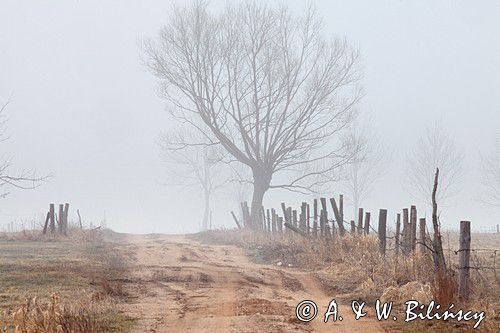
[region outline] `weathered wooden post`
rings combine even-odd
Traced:
[[[402,239],[403,237],[402,246],[402,251],[405,255],[409,253],[410,245],[409,247],[410,241],[410,237],[409,216],[409,212],[408,208],[404,208],[403,211],[403,228]]]
[[[314,199],[313,206],[313,215],[314,213],[313,222],[313,235],[316,239],[318,235],[318,204],[317,199]]]
[[[55,205],[51,203],[49,207],[50,221],[50,231],[51,233],[55,233],[56,232],[55,221]]]
[[[329,226],[327,209],[326,198],[320,198],[323,214],[324,234],[326,238],[329,238],[331,236],[330,232],[330,228]]]
[[[411,247],[411,251],[414,252],[416,248],[416,244],[417,222],[417,213],[416,206],[412,205],[410,211],[410,220],[411,226],[410,237]]]
[[[272,215],[271,224],[272,222],[271,229],[273,234],[276,234],[277,230],[277,221],[275,209],[272,209],[271,211]]]
[[[419,239],[420,243],[419,250],[420,248],[420,253],[425,253],[426,249],[426,219],[424,218],[420,218],[419,221]]]
[[[272,233],[271,224],[271,220],[270,209],[268,209],[267,208],[266,213],[267,229],[269,233]]]
[[[469,296],[469,281],[470,247],[471,238],[470,229],[470,221],[460,221],[460,236],[459,259],[459,287],[458,294],[460,300],[468,300]]]
[[[351,220],[350,223],[350,232],[353,236],[355,234],[356,230],[356,226],[354,220]]]
[[[363,231],[363,208],[359,208],[358,211],[358,218],[357,233],[361,235]]]
[[[236,225],[237,225],[238,229],[241,229],[241,227],[240,223],[237,218],[233,211],[231,211],[231,216],[232,214],[233,220],[234,220]],[[82,229],[81,223],[81,219],[80,222],[80,226]],[[78,214],[78,209],[77,212]]]
[[[341,212],[340,206],[337,206],[337,204],[335,200],[335,198],[331,198],[330,201],[338,227],[340,236],[344,236],[345,234],[345,229],[343,223],[343,215]],[[343,198],[341,195],[342,200],[343,202]]]
[[[400,250],[400,238],[401,220],[401,215],[399,212],[397,215],[396,227],[395,240],[395,251],[396,255],[398,255]]]
[[[306,226],[307,234],[310,234],[311,232],[311,211],[310,207],[308,203],[306,203]]]
[[[282,234],[283,232],[283,217],[278,217],[277,224],[278,222],[278,228],[279,234]]]
[[[63,204],[59,204],[58,220],[58,224],[59,234],[63,235],[64,221],[64,206]]]
[[[307,232],[307,214],[306,212],[307,208],[307,204],[306,202],[302,202],[301,206],[300,221],[299,228],[304,231]]]
[[[370,224],[370,220],[371,216],[370,212],[365,212],[365,218],[364,231],[365,235],[369,235]]]
[[[77,210],[77,214],[78,216],[80,229],[83,229],[82,219],[78,208]],[[241,229],[240,225],[239,228],[240,229]],[[233,214],[234,216],[234,213]]]
[[[379,249],[381,253],[381,254],[385,255],[386,251],[386,230],[387,214],[387,210],[385,209],[380,209],[379,212],[378,234],[379,240]]]
[[[43,234],[45,235],[47,232],[47,230],[50,218],[50,212],[48,212],[46,216],[46,218],[43,229]]]
[[[63,232],[66,237],[68,229],[68,225],[69,207],[69,203],[65,203],[64,208],[64,220],[63,218],[64,223],[63,228]]]

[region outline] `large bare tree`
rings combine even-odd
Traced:
[[[496,207],[500,207],[500,139],[497,139],[494,148],[492,152],[489,156],[483,157],[483,164],[481,174],[481,179],[484,190],[480,198],[482,202],[488,205]]]
[[[201,189],[204,207],[203,212],[203,216],[200,227],[202,231],[208,229],[211,212],[211,201],[215,191],[227,183],[230,177],[224,176],[224,164],[220,163],[223,157],[220,147],[216,146],[198,145],[184,147],[181,149],[178,148],[180,142],[190,141],[194,141],[193,134],[186,131],[180,132],[171,132],[162,136],[159,143],[162,150],[162,156],[168,168],[170,178],[175,180],[175,185],[192,186]]]
[[[313,8],[308,8],[301,17],[294,16],[285,6],[273,7],[257,2],[248,2],[228,5],[218,14],[211,13],[205,2],[196,1],[189,6],[176,8],[161,30],[157,39],[145,42],[146,63],[161,83],[161,94],[169,102],[171,115],[181,123],[192,126],[204,135],[204,142],[185,142],[183,146],[217,144],[223,147],[232,159],[247,166],[252,172],[253,191],[251,212],[253,221],[258,221],[264,196],[268,189],[278,188],[306,192],[330,180],[330,172],[350,161],[353,150],[343,134],[353,117],[352,107],[360,98],[358,59],[358,52],[352,49],[344,39],[324,38],[322,25]]]
[[[413,195],[418,199],[428,204],[432,204],[431,200],[433,196],[434,182],[436,168],[439,168],[439,177],[440,185],[434,196],[438,202],[444,202],[457,194],[459,182],[460,182],[464,172],[463,165],[464,155],[462,150],[458,148],[452,137],[447,134],[444,125],[439,122],[435,122],[433,126],[427,127],[426,130],[419,139],[414,149],[409,152],[407,156],[407,164],[406,169],[408,182]]]
[[[0,158],[0,197],[5,197],[10,194],[8,187],[20,189],[32,189],[37,187],[41,181],[47,178],[47,176],[41,177],[37,176],[35,172],[29,170],[19,171],[15,172],[11,170],[11,159],[5,155],[1,155]],[[6,122],[5,113],[9,102],[7,102],[0,106],[0,143],[5,141],[9,138],[6,134]]]

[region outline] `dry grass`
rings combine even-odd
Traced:
[[[11,331],[16,326],[27,325],[34,328],[17,330],[20,332],[125,332],[134,321],[118,313],[113,305],[125,296],[121,281],[127,275],[127,263],[113,250],[114,244],[106,241],[102,232],[71,232],[69,238],[41,236],[39,232],[32,234],[28,232],[4,235],[0,241],[0,250],[2,257],[0,264],[0,310],[5,311],[4,321],[8,320]],[[49,323],[39,321],[47,316],[53,324],[48,328]],[[21,323],[19,317],[27,321]]]
[[[457,303],[456,295],[457,281],[455,270],[459,256],[452,251],[446,251],[451,274],[442,281],[435,280],[432,270],[433,262],[430,253],[417,253],[411,256],[396,255],[390,249],[385,257],[378,253],[378,239],[374,236],[347,235],[341,239],[336,239],[332,242],[309,240],[294,234],[283,237],[276,237],[265,234],[258,234],[245,230],[220,230],[197,234],[192,237],[205,242],[236,245],[245,248],[254,260],[272,264],[280,262],[286,267],[290,265],[316,271],[316,275],[327,293],[344,300],[359,299],[372,303],[383,296],[393,299],[407,300],[415,297],[424,301],[434,300],[440,304]],[[495,328],[500,324],[500,286],[493,270],[471,270],[471,298],[468,304],[462,304],[463,308],[487,311],[487,319],[481,326],[481,331],[499,331]],[[451,327],[456,331],[466,331],[472,328],[470,324],[453,324],[430,322],[407,325],[397,322],[390,325],[395,329],[414,332],[427,331],[432,332],[441,331],[446,332]],[[471,247],[485,249],[499,248],[500,240],[499,234],[473,234]],[[492,267],[496,259],[490,251],[474,251],[472,255],[471,266],[484,267]],[[450,232],[445,234],[443,238],[444,246],[453,249],[458,249],[458,234]],[[437,288],[438,282],[441,288]],[[387,245],[392,248],[392,244]]]

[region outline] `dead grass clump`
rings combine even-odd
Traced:
[[[43,305],[38,304],[36,297],[28,301],[23,305],[9,314],[5,311],[0,321],[1,332],[8,332],[37,333],[41,332],[48,333],[63,333],[61,332],[87,333],[102,332],[106,330],[105,320],[103,318],[103,314],[108,311],[103,305],[97,305],[91,302],[87,303],[61,304],[58,294],[53,294],[47,304]]]

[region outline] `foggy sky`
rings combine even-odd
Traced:
[[[52,178],[36,190],[28,191],[13,190],[9,197],[0,200],[0,228],[10,221],[29,220],[44,214],[50,202],[71,204],[70,215],[74,218],[75,209],[79,208],[85,220],[97,223],[106,216],[108,226],[123,232],[187,232],[196,230],[202,215],[202,199],[197,190],[165,186],[166,173],[156,142],[161,131],[170,126],[162,101],[156,94],[157,82],[141,63],[140,40],[155,36],[171,10],[172,1],[35,1],[1,0],[0,8],[0,103],[12,99],[7,111],[9,141],[1,143],[0,153],[12,156],[14,169],[33,169],[42,174],[53,174]],[[398,210],[415,202],[404,190],[404,158],[426,126],[439,119],[466,153],[466,176],[454,205],[443,209],[441,220],[444,225],[456,228],[460,220],[470,219],[475,230],[490,228],[499,222],[499,212],[484,207],[474,200],[479,194],[478,175],[480,153],[487,153],[500,133],[500,1],[333,1],[314,1],[326,24],[326,31],[346,38],[361,51],[365,75],[363,82],[365,97],[357,108],[364,119],[372,119],[382,142],[392,150],[392,161],[389,169],[372,197],[362,205],[373,212],[387,207],[391,220]],[[229,193],[221,193],[214,208],[214,224],[232,226],[229,210],[235,208],[235,200]],[[265,203],[275,205],[283,199],[291,204],[302,201],[303,196],[272,191],[266,196]],[[300,11],[304,2],[294,1],[290,6]],[[214,1],[214,7],[220,6],[221,1]]]

